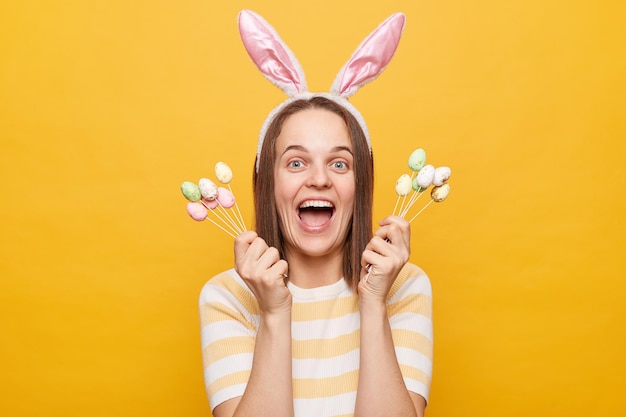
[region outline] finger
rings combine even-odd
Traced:
[[[277,254],[277,250],[270,251],[269,253],[267,252],[270,248],[262,238],[256,237],[248,247],[246,251],[239,259],[241,262],[252,263],[256,265],[260,263],[262,258],[265,256],[265,262],[263,263],[266,267],[270,266],[272,262],[268,263],[268,259],[272,260],[271,259],[275,252]]]
[[[361,263],[362,268],[366,269],[370,269],[372,266],[379,265],[385,260],[385,256],[371,249],[367,249],[362,253]]]
[[[390,239],[384,238],[381,236],[374,236],[370,241],[367,248],[373,252],[382,255],[389,255],[391,252],[393,247]]]
[[[257,261],[259,268],[264,269],[269,269],[275,265],[280,260],[280,256],[279,252],[276,248],[272,247],[267,247],[260,256]]]
[[[396,216],[390,216],[382,220],[379,224],[381,227],[376,231],[375,235],[391,241],[396,242],[400,240],[405,240],[410,239],[410,226],[408,222],[404,219]]]
[[[277,277],[284,282],[288,275],[288,265],[286,261],[282,259],[280,259],[270,267],[270,273]]]
[[[407,220],[401,217],[397,216],[388,216],[384,218],[379,222],[380,227],[381,226],[382,226],[390,224],[407,225],[409,224]]]
[[[252,231],[247,231],[240,234],[235,238],[234,243],[234,250],[236,258],[240,258],[244,256],[253,242],[258,236],[256,232]]]
[[[381,228],[377,237],[382,238],[389,245],[382,245],[378,243],[375,247],[377,251],[387,254],[391,254],[390,250],[395,251],[398,253],[410,253],[410,231],[406,224],[389,224]]]

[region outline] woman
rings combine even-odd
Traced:
[[[343,105],[322,96],[289,101],[271,120],[265,133],[254,178],[257,231],[243,233],[235,239],[235,268],[211,279],[202,290],[200,301],[205,379],[214,417],[237,416],[422,416],[428,396],[432,365],[431,289],[426,274],[409,262],[410,225],[403,219],[390,216],[379,223],[380,227],[372,238],[371,225],[372,215],[373,163],[361,123]]]

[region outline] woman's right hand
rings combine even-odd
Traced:
[[[234,246],[235,258],[235,269],[256,297],[262,314],[290,311],[292,302],[292,298],[285,282],[288,269],[288,265],[286,261],[280,258],[279,252],[276,248],[268,246],[264,240],[253,231],[247,231],[236,237]]]

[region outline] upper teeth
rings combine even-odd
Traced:
[[[330,202],[321,200],[310,200],[303,202],[300,206],[300,208],[332,208],[333,206]]]

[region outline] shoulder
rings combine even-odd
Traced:
[[[421,294],[432,298],[432,289],[430,281],[426,273],[421,268],[416,265],[408,262],[399,273],[390,290],[389,295],[390,299],[410,293],[413,294]]]
[[[199,299],[200,319],[203,325],[211,323],[223,322],[233,320],[242,323],[251,328],[256,324],[259,311],[259,305],[256,299],[246,284],[233,268],[213,276],[202,288]]]
[[[218,293],[225,291],[235,293],[246,290],[247,288],[245,284],[234,269],[229,269],[231,270],[224,271],[210,278],[203,286],[200,292],[201,299],[209,299],[213,297]]]
[[[245,283],[233,268],[216,275],[206,282],[200,291],[199,302],[200,307],[213,304],[230,305],[235,305],[240,306],[251,312],[255,310],[258,305],[254,296]]]

